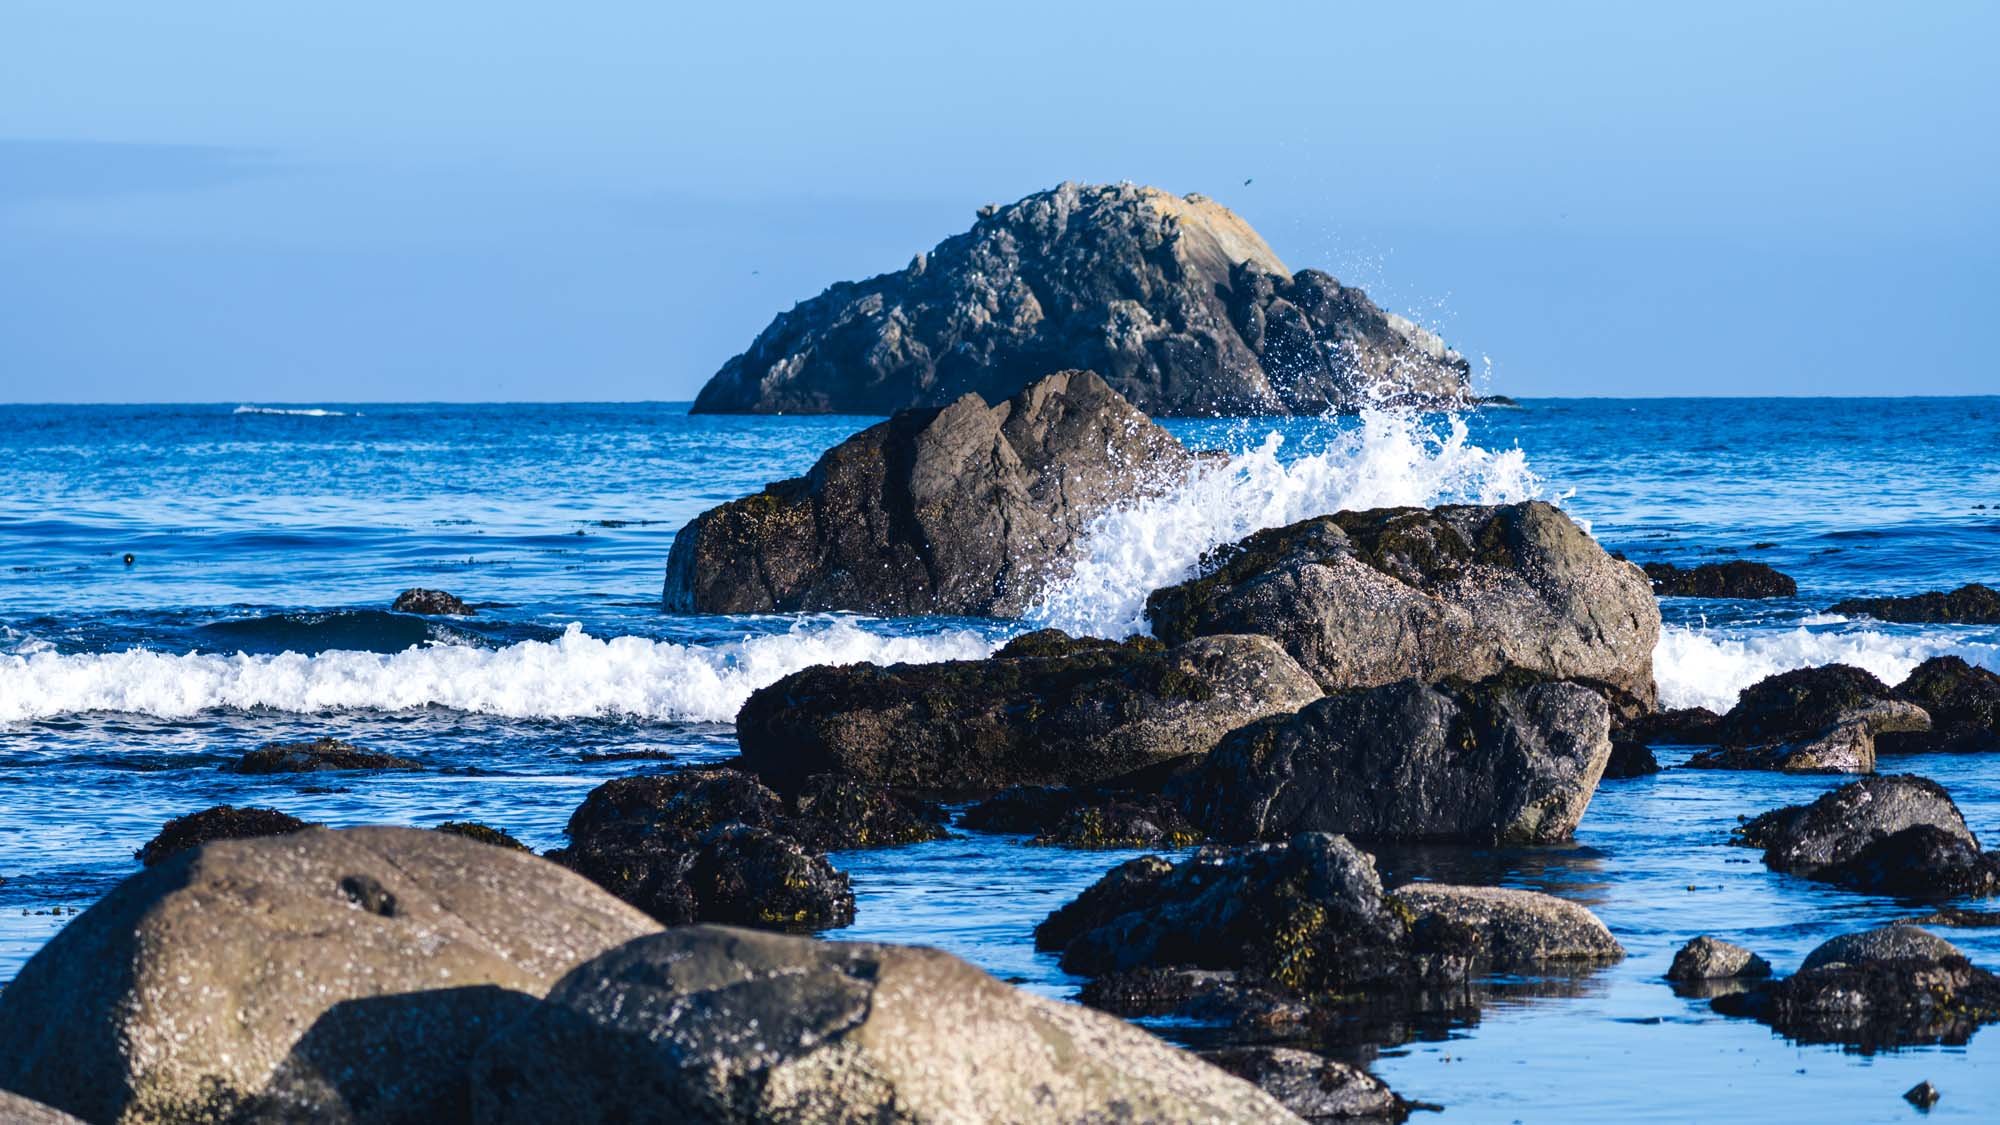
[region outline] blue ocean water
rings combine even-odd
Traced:
[[[730,718],[750,690],[813,662],[978,657],[1025,624],[969,619],[871,620],[846,616],[676,617],[659,612],[663,565],[675,529],[702,509],[803,469],[868,418],[690,418],[683,405],[329,405],[0,408],[0,950],[0,981],[135,865],[131,855],[167,818],[218,803],[267,805],[332,825],[481,819],[547,848],[590,786],[629,772],[734,753]],[[1467,416],[1169,422],[1190,445],[1231,452],[1228,463],[1177,493],[1106,519],[1079,552],[1074,577],[1043,594],[1033,621],[1110,634],[1132,630],[1144,592],[1183,573],[1204,547],[1337,506],[1556,498],[1607,545],[1639,560],[1763,559],[1799,579],[1799,598],[1749,604],[1670,598],[1655,670],[1667,703],[1724,707],[1745,684],[1780,669],[1845,659],[1892,681],[1942,651],[2000,668],[2000,628],[1891,625],[1824,614],[1841,597],[2000,582],[2000,398],[1841,400],[1537,400]],[[1704,931],[1744,942],[1787,970],[1824,937],[1911,913],[1907,906],[1773,874],[1725,839],[1738,817],[1809,798],[1837,779],[1675,771],[1601,786],[1573,846],[1383,853],[1385,871],[1541,888],[1590,904],[1630,951],[1627,962],[1576,981],[1520,982],[1482,1012],[1407,1043],[1354,1052],[1406,1096],[1446,1105],[1452,1121],[1767,1119],[1773,1107],[1824,1120],[1901,1120],[1900,1091],[1927,1077],[1946,1093],[1932,1117],[1991,1118],[2000,1108],[2000,1031],[1959,1046],[1863,1056],[1797,1045],[1674,996],[1658,978],[1681,940]],[[834,857],[856,882],[859,922],[833,936],[931,942],[1052,996],[1077,985],[1030,945],[1033,924],[1126,855],[1031,849],[1015,838],[968,835],[933,844]],[[333,734],[428,763],[418,774],[243,779],[215,767],[263,741]],[[2000,838],[2000,776],[1988,758],[1896,760],[1946,785],[1988,842]],[[447,588],[479,606],[475,617],[431,620],[388,612],[394,594],[411,585]],[[2000,968],[2000,929],[1945,932],[1982,963]]]

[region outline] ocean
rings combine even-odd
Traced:
[[[675,529],[701,510],[805,470],[820,452],[873,418],[689,416],[685,404],[0,406],[0,982],[77,912],[138,868],[131,853],[171,817],[221,803],[265,805],[329,825],[482,820],[547,849],[589,787],[630,772],[733,755],[732,717],[750,691],[809,664],[977,658],[1029,626],[1120,636],[1140,628],[1144,594],[1186,574],[1203,551],[1254,530],[1341,508],[1547,498],[1561,504],[1607,546],[1639,561],[1763,560],[1798,579],[1798,598],[1749,602],[1667,599],[1655,670],[1664,705],[1726,708],[1743,686],[1787,668],[1845,660],[1894,683],[1925,657],[1949,652],[2000,669],[2000,627],[1890,625],[1825,613],[1839,598],[2000,582],[2000,398],[1534,400],[1460,417],[1373,413],[1351,418],[1168,420],[1191,447],[1226,451],[1229,461],[1188,487],[1098,521],[1069,580],[1042,593],[1029,620],[670,616],[659,610],[663,568]],[[1989,1120],[2000,1111],[2000,1029],[1961,1045],[1863,1055],[1799,1045],[1675,996],[1660,978],[1677,946],[1700,932],[1744,943],[1787,971],[1824,938],[1914,913],[1907,905],[1774,874],[1726,839],[1738,818],[1811,798],[1842,779],[1672,770],[1601,785],[1572,845],[1526,849],[1409,849],[1382,853],[1384,871],[1542,889],[1590,905],[1629,950],[1624,963],[1580,979],[1512,981],[1484,1011],[1377,1048],[1351,1048],[1403,1096],[1447,1106],[1448,1120],[1904,1120],[1903,1090],[1927,1078],[1945,1093],[1931,1118]],[[1079,984],[1031,946],[1033,924],[1131,853],[1037,850],[1012,837],[964,834],[942,842],[832,857],[854,879],[859,921],[827,937],[933,943],[1039,992],[1068,997]],[[239,777],[216,767],[262,742],[325,734],[426,762],[424,773]],[[1987,843],[2000,842],[2000,768],[1970,754],[1886,760],[1944,784]],[[387,610],[409,586],[449,589],[479,607],[476,617],[420,619]],[[2000,929],[1940,931],[1989,968],[2000,968]]]

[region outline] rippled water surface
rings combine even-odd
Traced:
[[[6,979],[70,915],[137,868],[130,854],[169,817],[222,802],[266,805],[329,824],[483,819],[546,848],[590,785],[660,763],[602,755],[645,751],[684,761],[732,755],[732,715],[753,688],[814,662],[978,657],[1023,624],[982,620],[663,616],[657,606],[672,532],[698,511],[805,467],[868,418],[690,418],[682,405],[422,406],[318,404],[313,414],[222,406],[0,408],[0,877],[0,979]],[[1109,634],[1132,630],[1144,592],[1183,573],[1204,547],[1331,508],[1546,497],[1559,500],[1610,548],[1641,560],[1762,559],[1799,578],[1799,598],[1750,604],[1670,599],[1655,670],[1668,703],[1725,706],[1747,682],[1788,667],[1845,659],[1893,680],[1942,651],[2000,668],[2000,628],[1890,626],[1823,613],[1838,598],[2000,581],[2000,399],[1923,400],[1537,401],[1468,418],[1170,422],[1189,444],[1234,455],[1195,486],[1105,520],[1079,552],[1074,578],[1042,596],[1033,620]],[[1932,1118],[2000,1116],[2000,1029],[1963,1046],[1866,1055],[1797,1045],[1673,995],[1658,978],[1681,940],[1704,931],[1744,942],[1787,970],[1824,937],[1912,913],[1909,907],[1776,875],[1725,839],[1738,817],[1809,798],[1834,780],[1676,770],[1601,787],[1572,847],[1516,851],[1435,848],[1382,854],[1385,873],[1541,888],[1591,905],[1631,952],[1624,964],[1572,981],[1508,981],[1480,1014],[1362,1057],[1406,1096],[1446,1105],[1450,1120],[1901,1120],[1914,1115],[1899,1093],[1926,1077],[1945,1092]],[[1033,924],[1127,854],[1035,850],[1012,838],[968,835],[932,844],[834,857],[855,879],[860,920],[839,935],[937,943],[1026,986],[1060,997],[1077,985],[1030,945]],[[329,733],[427,762],[424,773],[251,779],[220,773],[218,764],[262,742]],[[1983,836],[2000,836],[2000,761],[1971,756],[1890,762],[1945,783]],[[397,590],[442,586],[480,606],[471,619],[420,619],[386,611]],[[2000,967],[2000,929],[1945,932],[1988,967]]]

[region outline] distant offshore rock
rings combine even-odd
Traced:
[[[1194,461],[1177,440],[1137,410],[1090,371],[1064,371],[1045,376],[994,406],[970,393],[943,409],[905,410],[826,451],[805,477],[775,482],[757,494],[708,510],[679,531],[670,550],[662,596],[668,612],[732,614],[839,610],[886,615],[932,614],[1019,615],[1045,586],[1093,517],[1119,501],[1170,487],[1188,474]]]
[[[1732,599],[1760,599],[1797,596],[1796,580],[1763,563],[1744,560],[1731,560],[1726,562],[1701,564],[1690,568],[1682,568],[1670,563],[1644,563],[1643,568],[1658,596],[1696,597]]]
[[[1931,624],[1942,623],[1977,624],[2000,624],[2000,592],[1982,584],[1972,583],[1947,593],[1936,591],[1900,597],[1844,599],[1831,607],[1828,612],[1846,615],[1867,615],[1886,622]]]
[[[844,413],[880,415],[911,407],[940,407],[970,393],[998,403],[1049,371],[1090,367],[1139,408],[1153,415],[1316,414],[1376,400],[1462,405],[1471,401],[1467,362],[1432,333],[1375,305],[1366,295],[1317,270],[1290,271],[1257,233],[1237,215],[1201,195],[1178,196],[1150,186],[1064,184],[1005,207],[983,207],[972,230],[947,239],[899,272],[840,284],[782,314],[711,379],[692,406],[695,413]]]
[[[411,614],[465,616],[474,615],[476,611],[455,595],[444,591],[421,588],[411,588],[401,592],[392,605],[392,611]]]

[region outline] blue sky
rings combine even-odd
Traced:
[[[1527,395],[2000,393],[1986,328],[2000,290],[1999,4],[1748,4],[1276,4],[738,5],[693,12],[649,3],[300,6],[206,0],[123,6],[15,0],[0,8],[0,401],[307,401],[686,398],[776,313],[834,281],[889,270],[971,221],[976,208],[1067,180],[1131,180],[1210,194],[1250,218],[1291,265],[1325,267],[1491,363],[1491,390]]]

